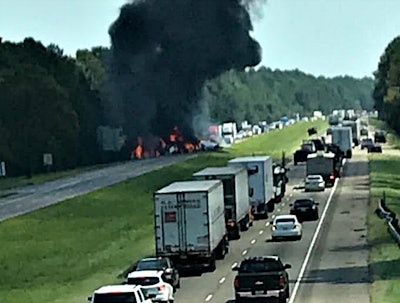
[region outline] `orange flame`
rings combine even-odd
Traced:
[[[137,146],[134,151],[134,157],[138,159],[142,159],[144,155],[143,140],[140,136],[139,138],[138,136],[137,143],[138,141]]]

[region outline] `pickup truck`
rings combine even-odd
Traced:
[[[233,270],[238,272],[234,280],[235,300],[236,303],[240,303],[246,299],[277,299],[279,303],[285,303],[289,296],[289,276],[286,270],[292,267],[289,263],[284,265],[278,256],[258,256],[256,257],[248,258],[243,260],[240,265],[232,268]]]

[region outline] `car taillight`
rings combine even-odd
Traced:
[[[164,285],[158,286],[158,291],[165,291],[167,288],[165,284]]]
[[[227,224],[227,225],[231,227],[235,227],[236,225],[235,221],[231,220],[229,220]]]
[[[285,285],[285,280],[284,276],[280,276],[279,283],[280,287],[282,287],[282,289]]]
[[[314,205],[313,204],[312,209],[316,209],[316,205]]]
[[[333,174],[332,173],[329,177],[331,181],[332,180],[335,178]]]
[[[235,288],[239,288],[240,284],[239,279],[236,278],[234,281],[234,286]]]
[[[276,230],[276,225],[273,225],[272,228],[272,230]]]

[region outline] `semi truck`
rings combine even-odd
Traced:
[[[233,144],[237,136],[237,126],[236,122],[227,122],[222,124],[222,136],[226,143],[231,144]]]
[[[352,156],[352,146],[353,142],[352,131],[351,127],[348,127],[338,126],[336,127],[332,127],[332,131],[331,135],[332,139],[332,144],[333,144],[337,145],[341,152],[344,158],[351,158]]]
[[[241,157],[230,160],[227,165],[230,166],[244,166],[247,170],[248,174],[249,194],[251,208],[251,212],[255,219],[264,218],[268,218],[268,212],[273,212],[275,205],[275,200],[273,170],[273,164],[271,156],[251,156],[249,157]]]
[[[324,152],[317,152],[316,154],[312,154],[308,155],[306,167],[306,175],[321,175],[325,182],[326,186],[333,186],[335,179],[341,176],[341,163],[337,161],[335,154],[330,152],[326,153]]]
[[[343,120],[342,125],[342,126],[346,127],[351,127],[352,131],[352,139],[355,146],[358,146],[360,143],[361,131],[361,127],[360,120],[358,119],[356,120]]]
[[[192,178],[195,180],[221,180],[223,184],[224,197],[225,219],[227,229],[230,240],[240,238],[240,232],[245,231],[250,227],[251,223],[250,214],[249,191],[247,170],[243,166],[231,167],[228,166],[224,167],[209,167],[197,172],[193,174]]]
[[[154,213],[155,217],[155,239],[156,255],[160,257],[168,257],[175,263],[178,268],[185,268],[207,270],[214,271],[216,259],[223,259],[228,252],[229,248],[229,242],[225,224],[223,184],[221,180],[207,180],[205,181],[183,181],[175,182],[159,190],[154,193],[155,209]]]

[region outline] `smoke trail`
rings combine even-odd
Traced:
[[[257,1],[225,0],[143,0],[130,3],[122,7],[118,18],[109,29],[112,45],[111,71],[112,99],[115,104],[114,111],[109,113],[114,123],[121,123],[130,138],[149,135],[166,136],[174,125],[178,125],[182,132],[187,135],[194,135],[193,121],[199,119],[199,112],[204,106],[201,102],[201,90],[205,80],[213,78],[230,69],[242,70],[246,67],[257,65],[261,60],[261,47],[248,33],[253,29],[249,13],[250,5]]]

